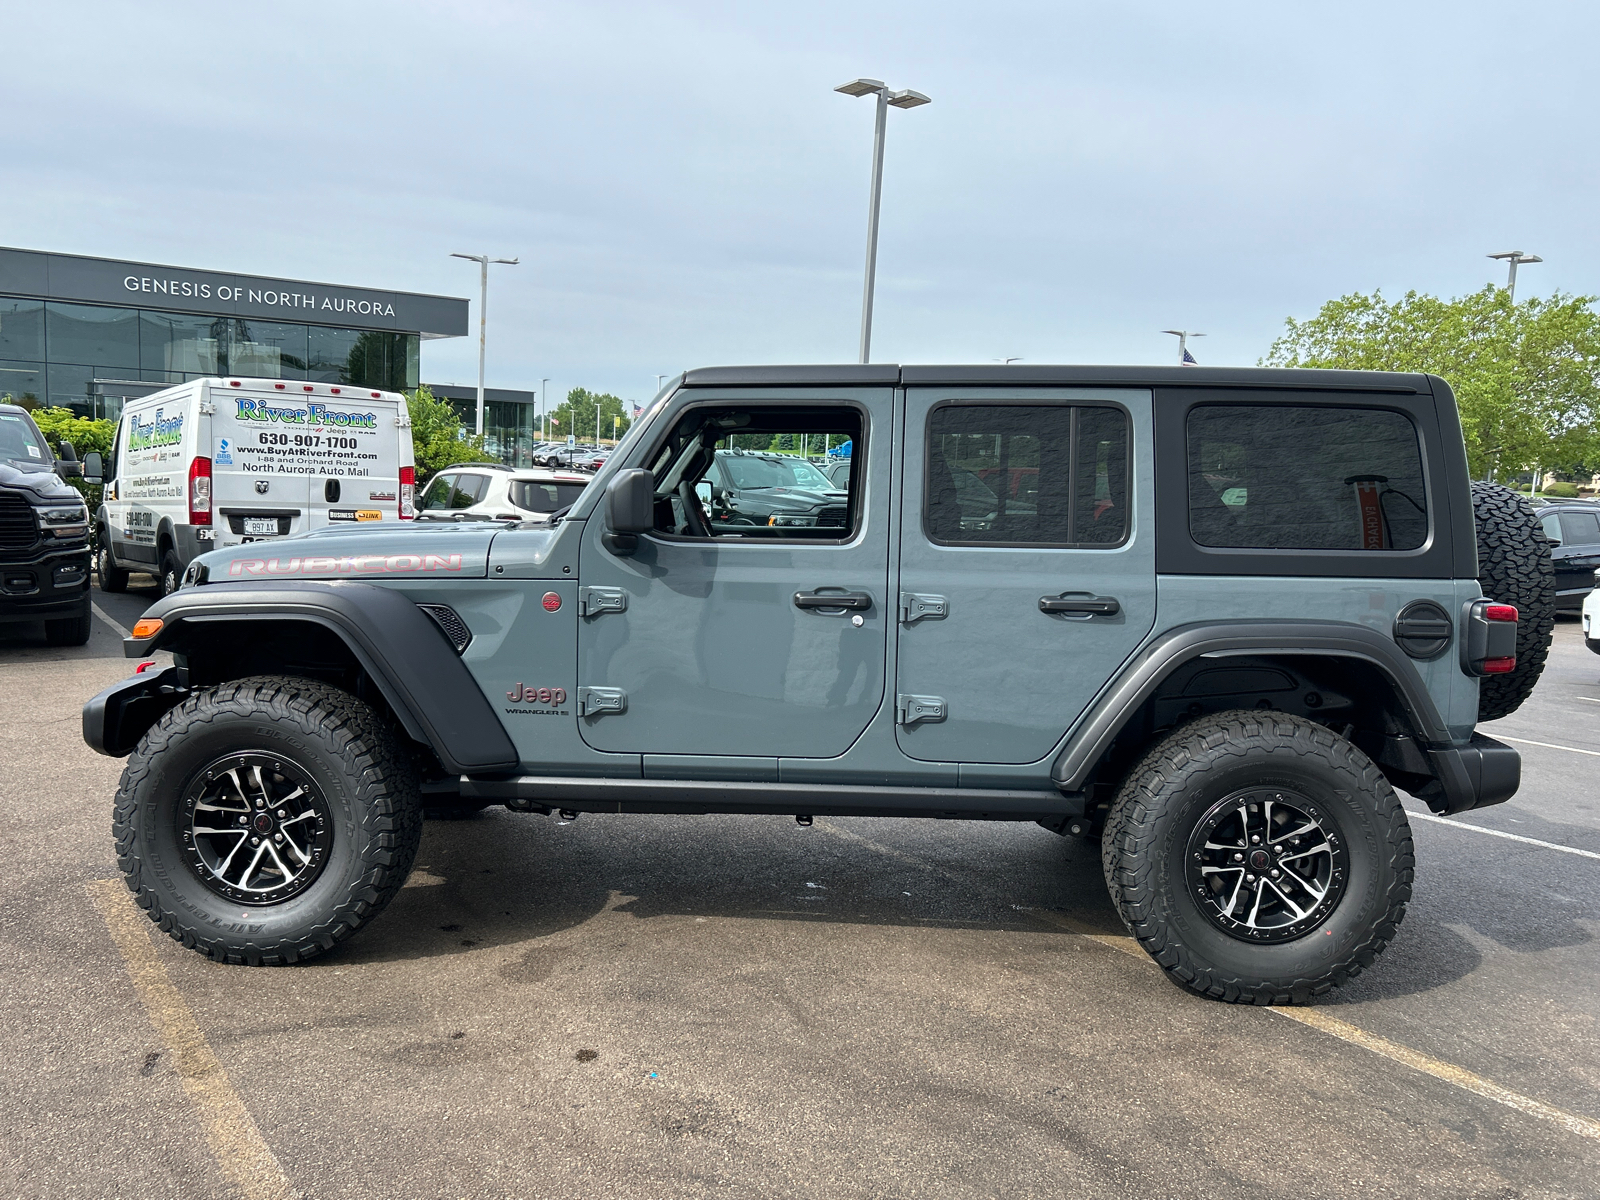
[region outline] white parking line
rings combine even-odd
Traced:
[[[113,629],[117,631],[124,639],[131,636],[130,631],[123,626],[103,610],[98,604],[91,601],[91,608],[94,614]]]
[[[1578,699],[1590,702],[1600,703],[1600,699],[1588,697],[1579,696]]]
[[[1513,737],[1505,734],[1496,732],[1494,736],[1501,740],[1567,751],[1596,757],[1600,757],[1600,751],[1590,750]]]
[[[1407,810],[1408,818],[1425,820],[1475,832],[1490,835],[1547,849],[1600,860],[1600,853],[1567,846],[1450,819],[1431,814]]]

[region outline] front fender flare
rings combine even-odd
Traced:
[[[145,658],[158,649],[183,653],[185,643],[203,628],[223,624],[297,620],[320,625],[337,635],[378,688],[409,735],[432,749],[446,770],[454,774],[482,774],[509,771],[519,765],[516,749],[473,676],[435,622],[395,589],[362,582],[285,580],[269,582],[240,582],[185,588],[151,605],[143,617],[163,622],[154,637],[125,639],[124,652],[129,658]]]

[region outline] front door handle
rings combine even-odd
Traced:
[[[796,607],[804,609],[868,610],[873,605],[870,593],[860,592],[796,592],[793,597],[793,602]]]
[[[1089,616],[1114,616],[1120,612],[1120,604],[1115,598],[1086,596],[1046,596],[1039,599],[1038,604],[1041,611],[1047,613],[1062,613]]]

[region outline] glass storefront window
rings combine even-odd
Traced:
[[[358,331],[317,327],[310,327],[307,378],[312,381],[337,384],[354,382],[348,377],[349,360],[361,336]]]
[[[176,374],[181,378],[190,375],[214,375],[226,372],[229,319],[144,311],[140,313],[140,366],[146,370]]]
[[[14,402],[26,399],[40,404],[45,400],[44,367],[42,363],[0,359],[0,401]]]
[[[47,367],[48,406],[69,408],[80,415],[94,416],[94,400],[96,392],[93,382],[97,375],[106,374],[93,366],[83,365],[49,363]]]
[[[296,324],[240,320],[233,323],[233,338],[229,351],[229,375],[271,378],[306,379],[309,350],[307,326]]]
[[[126,370],[139,368],[139,313],[133,309],[48,302],[46,306],[46,359],[53,363],[92,364],[97,367]]]
[[[45,357],[44,318],[44,305],[43,301],[0,297],[0,359],[43,361]]]

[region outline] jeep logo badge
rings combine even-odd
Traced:
[[[260,495],[267,495],[270,485],[268,480],[256,480],[254,486],[256,493]]]

